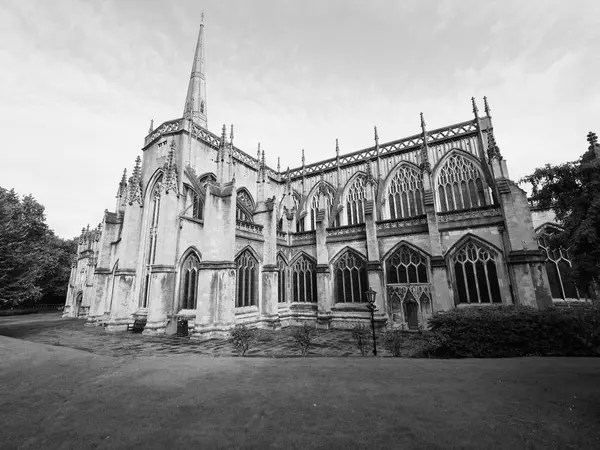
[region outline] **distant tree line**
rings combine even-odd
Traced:
[[[45,222],[45,208],[31,195],[25,195],[21,199],[14,189],[8,190],[0,187],[0,308],[9,308],[17,306],[32,306],[37,303],[63,303],[66,295],[72,259],[76,255],[77,239],[63,239],[55,235]]]

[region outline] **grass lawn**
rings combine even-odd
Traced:
[[[110,357],[63,347],[56,347],[0,336],[0,449],[18,448],[41,449],[100,448],[301,448],[386,448],[403,449],[494,448],[585,449],[600,448],[600,358],[531,358],[484,360],[437,360],[394,358],[215,358],[190,354],[154,357]]]

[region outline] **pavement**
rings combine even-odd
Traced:
[[[84,319],[62,318],[60,313],[40,313],[31,315],[0,317],[0,335],[22,339],[32,342],[56,346],[62,346],[82,350],[96,354],[111,356],[155,356],[179,354],[193,354],[217,357],[238,356],[227,339],[215,339],[208,341],[200,341],[184,337],[168,336],[147,336],[142,334],[129,332],[108,332],[101,326],[87,326]],[[301,351],[295,346],[292,334],[292,327],[279,330],[258,330],[258,339],[249,349],[245,356],[278,357],[290,357],[301,356]],[[341,330],[317,330],[307,356],[335,356],[340,357],[361,356],[349,331]],[[382,348],[378,348],[378,354],[389,356],[390,354]]]

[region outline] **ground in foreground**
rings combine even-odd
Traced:
[[[600,385],[596,380],[600,369],[600,358],[529,358],[486,360],[437,360],[382,358],[217,358],[192,354],[151,357],[107,356],[0,336],[0,449],[111,448],[429,448],[515,448],[565,449],[600,448]]]

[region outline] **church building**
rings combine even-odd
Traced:
[[[372,147],[342,154],[336,142],[334,157],[313,163],[302,160],[299,167],[283,170],[266,166],[264,151],[245,152],[235,146],[233,125],[212,133],[207,126],[204,29],[201,25],[182,117],[150,128],[129,179],[124,171],[116,193],[115,211],[106,211],[97,228],[83,228],[70,279],[64,316],[85,318],[109,331],[127,330],[135,323],[147,334],[187,334],[199,340],[225,336],[237,324],[270,329],[305,323],[322,328],[350,328],[357,322],[370,320],[365,291],[375,290],[376,326],[414,329],[426,325],[428,317],[438,311],[482,305],[517,304],[543,308],[553,304],[553,299],[577,298],[579,294],[568,278],[568,254],[555,256],[544,247],[545,237],[558,228],[549,212],[531,210],[526,194],[509,176],[507,165],[496,142],[490,108],[484,96],[482,115],[472,98],[472,116],[443,128],[428,130],[422,113],[414,135],[381,143],[375,127]]]

